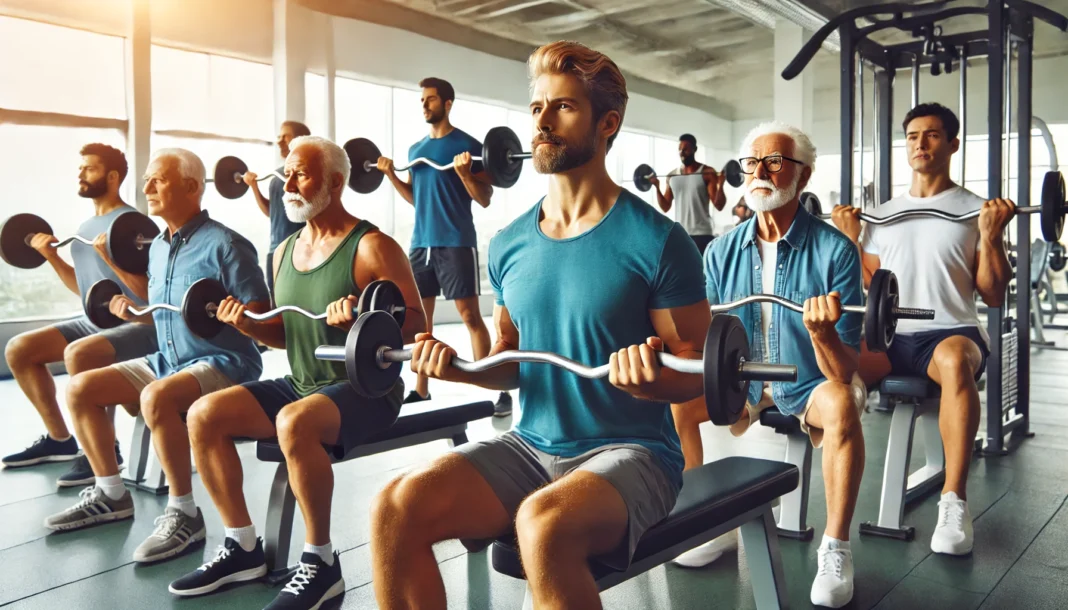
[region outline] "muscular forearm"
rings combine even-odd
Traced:
[[[475,373],[468,373],[457,370],[457,377],[455,381],[497,391],[507,391],[519,388],[519,363],[507,363],[498,366],[492,367],[484,371]],[[497,341],[491,350],[490,356],[514,349],[516,347]]]
[[[979,260],[976,276],[976,289],[985,304],[990,307],[998,307],[1002,306],[1007,287],[1012,275],[1012,269],[1005,248],[1004,242],[999,235],[991,238],[984,238],[978,254]]]
[[[270,320],[259,322],[248,319],[248,321],[240,326],[235,328],[244,335],[249,337],[258,342],[275,349],[286,349],[284,325],[274,321]]]
[[[836,331],[832,331],[812,338],[812,342],[815,352],[819,369],[828,380],[846,384],[851,383],[853,376],[858,371],[859,359],[857,352],[843,343]]]
[[[484,208],[488,207],[490,203],[492,195],[492,186],[488,184],[476,180],[471,174],[460,177],[468,193],[472,198],[475,201]]]
[[[661,192],[658,186],[655,190],[658,204],[662,211],[667,212],[671,210],[672,200],[668,198],[665,194],[661,193]]]
[[[414,192],[411,184],[408,183],[401,180],[395,172],[390,172],[386,174],[397,191],[408,203],[414,205]]]
[[[694,399],[703,394],[703,376],[679,372],[662,366],[660,375],[657,381],[644,387],[639,398],[657,402],[668,402],[674,404],[680,404]],[[702,358],[702,353],[695,351],[690,351],[677,354],[680,358],[699,360]]]
[[[54,254],[46,259],[52,267],[61,281],[69,290],[75,294],[80,294],[78,287],[74,268],[61,258],[57,253],[52,253]]]
[[[148,302],[148,279],[147,275],[136,274],[128,273],[117,267],[108,260],[108,264],[122,282],[132,293],[143,301]]]

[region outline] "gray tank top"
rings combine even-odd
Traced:
[[[109,279],[119,284],[125,294],[140,306],[144,306],[145,302],[132,293],[123,283],[109,266],[102,260],[93,247],[77,241],[73,241],[70,246],[70,252],[74,268],[79,292],[83,300],[90,287],[96,282],[102,279]],[[136,212],[134,208],[126,204],[102,216],[93,215],[79,227],[77,234],[86,239],[92,241],[101,233],[106,233],[112,221],[122,214]]]
[[[702,173],[706,166],[702,164],[694,174],[682,174],[682,168],[673,169],[668,175],[669,184],[673,194],[673,201],[676,211],[676,219],[689,235],[713,235],[713,223],[710,213],[710,201],[705,181],[702,177]]]

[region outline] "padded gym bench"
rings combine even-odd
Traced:
[[[325,446],[333,462],[338,463],[391,450],[413,446],[437,440],[446,440],[453,446],[467,442],[467,423],[493,416],[493,402],[483,401],[465,404],[447,404],[442,401],[431,400],[403,405],[397,420],[392,427],[373,436],[347,454],[343,454],[340,447]],[[268,571],[267,580],[273,584],[286,580],[291,572],[288,562],[295,505],[295,498],[289,484],[287,465],[277,439],[259,441],[256,448],[257,458],[262,461],[278,463],[269,496],[264,539]]]
[[[793,465],[775,461],[741,457],[728,457],[685,472],[683,488],[674,508],[666,519],[646,532],[639,542],[628,570],[619,572],[592,559],[590,565],[600,591],[605,590],[671,560],[681,554],[736,528],[740,528],[757,607],[761,609],[778,609],[786,606],[786,589],[772,507],[778,499],[798,486],[798,469]],[[525,579],[514,535],[496,540],[492,548],[492,565],[497,572],[519,579]],[[523,606],[525,610],[534,607],[528,587]]]
[[[812,540],[814,532],[813,528],[807,525],[807,513],[810,489],[813,448],[808,436],[801,430],[800,422],[796,416],[783,414],[775,408],[762,410],[760,417],[761,425],[772,428],[776,433],[785,435],[787,443],[783,461],[798,467],[800,480],[796,488],[783,496],[780,503],[777,527],[779,536],[805,541]]]
[[[884,468],[878,522],[861,522],[860,533],[912,541],[916,528],[902,524],[905,506],[941,485],[945,476],[945,465],[942,441],[938,424],[938,417],[941,392],[937,384],[924,377],[888,376],[880,384],[881,410],[893,409]],[[913,435],[917,422],[923,435],[927,464],[909,475]]]

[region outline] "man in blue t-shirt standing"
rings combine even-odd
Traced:
[[[445,607],[445,590],[431,546],[437,542],[457,538],[474,551],[514,528],[535,607],[600,608],[599,592],[587,561],[592,557],[616,569],[626,569],[644,532],[670,514],[682,486],[683,460],[669,405],[702,395],[702,377],[660,368],[655,352],[663,349],[684,358],[698,359],[710,321],[699,251],[682,227],[613,182],[605,166],[606,155],[620,129],[627,103],[626,83],[614,61],[578,43],[557,42],[537,49],[529,60],[532,77],[533,163],[539,173],[550,174],[548,196],[492,238],[489,271],[495,294],[496,354],[513,349],[550,351],[591,366],[609,363],[609,379],[584,379],[566,370],[543,363],[510,363],[469,375],[451,366],[454,350],[425,332],[415,338],[411,369],[430,377],[500,390],[520,388],[521,418],[512,431],[487,441],[468,444],[388,483],[373,502],[371,552],[376,599],[383,609]]]
[[[415,220],[409,256],[426,315],[428,332],[432,331],[436,298],[443,294],[445,299],[454,301],[461,318],[470,333],[474,358],[479,359],[489,354],[490,336],[479,308],[480,283],[476,235],[471,208],[472,199],[484,208],[489,206],[493,190],[486,172],[473,172],[472,156],[482,156],[482,143],[450,123],[449,115],[456,96],[452,85],[443,79],[430,77],[420,82],[424,120],[430,125],[430,134],[409,148],[408,160],[423,158],[438,165],[454,164],[454,169],[439,170],[426,163],[417,163],[410,168],[408,181],[401,180],[396,173],[392,159],[382,156],[376,165],[389,179],[402,197],[415,207]],[[419,375],[414,389],[403,402],[409,403],[430,399],[427,377]],[[502,417],[511,414],[512,400],[508,392],[501,392],[493,415]]]

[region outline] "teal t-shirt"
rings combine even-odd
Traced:
[[[455,169],[439,170],[421,162],[411,168],[415,214],[415,219],[411,243],[411,249],[434,247],[477,247],[477,240],[471,208],[473,200]],[[410,147],[408,160],[424,157],[440,165],[451,164],[458,153],[469,152],[476,157],[482,156],[482,144],[476,139],[455,127],[449,134],[435,139],[428,136]],[[479,171],[482,167],[476,162],[472,167],[472,171]]]
[[[627,346],[643,343],[655,333],[648,310],[687,306],[705,300],[701,255],[683,228],[625,189],[599,224],[577,237],[559,240],[549,238],[540,231],[541,201],[497,234],[490,242],[488,271],[498,305],[506,307],[519,333],[519,349],[551,351],[592,367],[607,363],[611,354]],[[522,414],[514,432],[540,451],[569,458],[610,443],[635,443],[648,448],[658,457],[671,480],[680,487],[683,459],[669,404],[639,400],[611,385],[606,378],[587,380],[558,367],[541,363],[520,363],[519,383]]]

